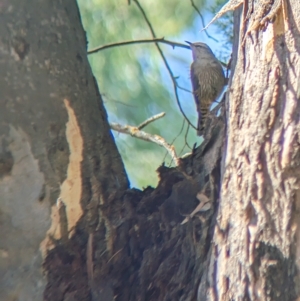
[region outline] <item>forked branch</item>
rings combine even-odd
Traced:
[[[143,131],[140,130],[139,127],[127,125],[123,125],[116,123],[110,123],[110,125],[111,129],[117,131],[117,132],[127,134],[142,140],[152,142],[160,146],[165,148],[168,152],[177,167],[179,164],[179,160],[180,160],[177,156],[174,146],[165,141],[165,139],[158,135],[152,135]],[[147,123],[147,124],[151,122],[151,121]]]

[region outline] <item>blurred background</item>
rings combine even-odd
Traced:
[[[115,122],[125,125],[136,126],[148,118],[158,113],[165,112],[166,116],[151,123],[143,129],[147,133],[160,135],[169,143],[174,145],[178,156],[189,153],[195,143],[200,144],[202,138],[196,136],[196,130],[188,126],[177,105],[172,80],[154,43],[138,43],[110,48],[89,55],[89,60],[95,77],[98,83],[108,115],[109,122]],[[185,40],[193,42],[200,41],[207,43],[221,61],[227,63],[231,55],[232,27],[232,15],[231,12],[210,26],[207,31],[211,38],[202,30],[203,24],[199,15],[192,4],[196,6],[202,14],[205,26],[224,4],[226,0],[213,1],[209,0],[141,0],[137,2],[142,6],[158,38],[163,38],[183,44]],[[88,44],[88,50],[108,44],[125,41],[147,39],[152,38],[151,32],[136,2],[132,0],[78,0],[83,25],[87,34]],[[172,165],[172,160],[165,149],[153,143],[140,140],[125,134],[112,131],[125,166],[132,187],[143,188],[149,185],[156,186],[158,178],[155,170],[164,162],[167,166]],[[178,89],[180,103],[186,115],[193,124],[197,125],[197,113],[193,97],[189,73],[192,55],[190,50],[159,43],[179,86],[187,90]]]

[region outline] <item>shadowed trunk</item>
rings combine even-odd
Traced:
[[[0,68],[1,72],[0,91],[0,211],[1,238],[0,243],[0,300],[42,300],[44,290],[50,279],[43,277],[42,266],[45,256],[58,245],[69,253],[69,240],[79,228],[86,232],[97,223],[94,219],[99,203],[107,204],[110,193],[127,188],[128,184],[121,159],[113,140],[107,121],[107,116],[88,62],[86,52],[86,40],[75,1],[14,1],[2,1],[0,9]]]
[[[190,157],[181,160],[179,168],[159,167],[158,172],[160,180],[157,188],[147,188],[143,191],[128,188],[128,182],[123,165],[109,129],[106,114],[86,57],[86,42],[75,1],[13,1],[2,1],[0,11],[0,68],[3,80],[0,84],[0,222],[1,228],[0,251],[0,300],[99,300],[103,301],[156,300],[296,300],[300,293],[298,276],[299,254],[299,188],[299,121],[300,75],[299,44],[300,14],[298,0],[278,1],[259,11],[265,4],[244,7],[240,23],[240,13],[236,12],[232,73],[226,98],[227,128],[225,132],[225,114],[223,109],[220,117],[212,119],[204,142]],[[280,3],[273,23],[266,23],[262,29],[257,22]],[[203,207],[193,212],[200,203]]]

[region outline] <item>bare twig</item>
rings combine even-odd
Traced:
[[[167,113],[164,112],[160,113],[149,118],[143,122],[139,125],[136,127],[140,130],[146,126],[150,123],[165,116],[166,114]]]
[[[205,24],[204,19],[201,13],[195,4],[193,0],[190,0],[192,6],[196,11],[200,17],[203,27],[205,27]],[[206,28],[205,30],[205,34],[206,32],[207,37],[217,42],[218,42],[218,40],[214,38],[210,35],[208,33]]]
[[[228,63],[226,63],[224,62],[219,60],[220,64],[225,68],[228,68]]]
[[[156,41],[155,44],[161,56],[168,71],[172,81],[176,99],[177,103],[182,114],[189,124],[195,129],[197,129],[190,121],[185,114],[182,108],[180,103],[177,89],[177,85],[176,80],[170,67],[158,43]],[[137,6],[141,12],[148,26],[153,38],[155,39],[157,38],[151,23],[150,22],[143,8],[139,2],[138,0],[133,0],[133,1]]]
[[[182,158],[182,154],[184,150],[184,149],[186,146],[186,145],[185,143],[179,153],[179,157],[180,155]]]
[[[185,144],[186,144],[188,148],[192,150],[192,149],[188,143],[187,140],[187,138],[189,130],[189,125],[188,125],[185,135]]]
[[[189,129],[189,125],[188,123],[187,128],[185,135],[185,142],[182,148],[179,153],[180,158],[181,157],[186,155],[182,155],[183,152],[186,146],[192,150],[192,149],[188,143],[187,141],[187,137]]]
[[[114,130],[121,133],[128,134],[139,139],[152,142],[166,149],[171,157],[174,161],[177,166],[179,165],[179,158],[177,157],[175,149],[173,145],[171,145],[164,140],[165,139],[160,136],[156,135],[152,135],[143,131],[139,130],[138,127],[131,126],[127,125],[121,125],[117,123],[110,123],[110,127]]]
[[[181,156],[183,152],[185,147],[187,146],[187,142],[186,137],[187,133],[186,131],[185,138],[185,142],[181,149],[179,153],[179,156]],[[189,125],[187,125],[187,132],[189,128]]]
[[[102,98],[103,96],[103,101],[104,103],[109,102],[121,104],[121,105],[134,108],[136,107],[135,105],[131,105],[121,101],[113,99],[108,96],[104,93],[101,93]]]
[[[144,39],[138,40],[134,40],[118,42],[108,44],[94,48],[88,51],[87,53],[90,54],[96,53],[96,52],[104,50],[108,48],[123,46],[134,44],[147,43],[162,43],[170,45],[174,48],[173,49],[176,47],[182,47],[180,48],[190,49],[190,46],[177,42],[166,40],[165,40],[163,36],[162,38]]]
[[[194,93],[190,90],[180,86],[177,84],[177,88],[189,93],[193,94]]]
[[[184,128],[185,123],[185,119],[183,119],[182,125],[180,130],[179,132],[172,141],[171,144],[172,145],[174,145],[174,143],[178,137],[179,137],[182,132]],[[167,155],[168,152],[167,152],[164,157],[163,161],[165,161],[165,159]],[[169,167],[171,166],[172,162],[172,160],[169,165]]]
[[[198,205],[192,212],[192,213],[187,216],[181,223],[181,225],[185,224],[188,220],[194,217],[194,216],[197,212],[206,211],[210,209],[211,207],[211,203],[207,196],[201,192],[200,191],[197,195],[197,199],[199,200],[199,204]],[[210,206],[205,206],[205,205],[209,205]]]

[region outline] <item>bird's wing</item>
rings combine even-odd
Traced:
[[[201,114],[200,109],[200,101],[201,89],[199,81],[199,78],[194,71],[195,70],[194,66],[194,62],[193,64],[192,62],[190,75],[193,89],[193,93],[195,101],[197,108],[198,113]]]

